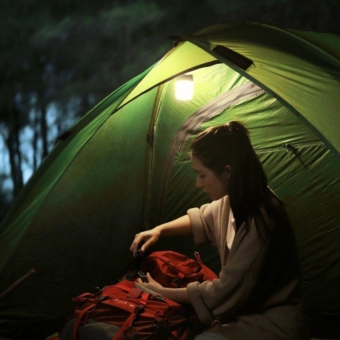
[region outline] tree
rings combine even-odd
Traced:
[[[116,88],[154,63],[171,47],[171,41],[165,38],[172,35],[187,35],[211,25],[229,21],[263,21],[278,26],[290,28],[340,33],[340,8],[338,0],[326,0],[321,2],[316,0],[264,0],[251,3],[247,0],[231,0],[227,1],[211,0],[103,0],[99,1],[87,0],[47,0],[43,2],[36,0],[0,0],[0,40],[1,44],[0,65],[0,134],[6,146],[10,161],[11,175],[13,186],[13,196],[17,195],[28,176],[25,167],[33,173],[53,146],[56,138],[95,104]]]
[[[60,108],[75,120],[87,111],[92,106],[119,85],[139,72],[138,68],[124,66],[131,65],[138,52],[144,50],[143,41],[134,39],[139,33],[140,27],[150,27],[150,22],[161,20],[163,13],[152,3],[140,7],[140,2],[122,5],[117,1],[108,8],[103,7],[88,1],[80,3],[76,1],[50,1],[49,7],[42,7],[40,2],[32,0],[24,3],[12,4],[8,1],[2,3],[2,26],[0,32],[2,44],[6,51],[1,57],[1,91],[0,104],[2,109],[0,117],[2,136],[6,143],[9,156],[14,190],[14,195],[18,194],[23,184],[22,163],[22,152],[19,138],[27,126],[33,131],[31,140],[33,152],[32,168],[34,172],[40,160],[44,158],[54,143],[49,137],[49,129],[47,115],[50,107]],[[142,70],[160,57],[158,43],[152,50],[157,52],[152,61],[147,57],[139,66]],[[137,20],[141,13],[141,8],[146,14],[144,21]],[[59,125],[60,129],[67,127]]]

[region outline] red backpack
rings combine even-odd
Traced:
[[[183,306],[158,294],[149,293],[135,287],[135,279],[141,275],[141,271],[149,272],[154,279],[167,287],[185,287],[189,282],[211,280],[218,276],[203,264],[198,254],[195,254],[197,261],[191,259],[181,254],[171,251],[162,251],[153,253],[138,262],[138,267],[128,273],[123,280],[114,285],[105,287],[96,293],[85,293],[72,300],[78,305],[68,317],[65,325],[60,333],[60,340],[88,340],[92,339],[101,340],[121,340],[125,339],[134,340],[154,339],[169,340],[177,339],[181,340],[191,339],[203,329],[192,308]]]
[[[151,253],[141,264],[139,269],[143,272],[149,272],[153,278],[163,286],[166,287],[179,288],[186,287],[188,283],[196,281],[202,282],[208,280],[212,281],[214,279],[218,278],[216,274],[209,268],[203,264],[198,252],[194,253],[196,260],[190,258],[182,254],[172,251],[159,251]]]

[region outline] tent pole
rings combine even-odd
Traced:
[[[143,228],[146,230],[150,229],[149,220],[149,213],[150,193],[151,183],[152,179],[150,175],[152,172],[153,162],[154,140],[154,133],[156,121],[159,113],[159,109],[161,100],[161,96],[163,89],[164,85],[162,83],[158,88],[153,107],[151,115],[149,130],[147,136],[147,147],[145,167],[145,172],[146,176],[145,181],[145,185],[143,203]]]

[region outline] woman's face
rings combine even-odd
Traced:
[[[197,158],[192,155],[190,156],[192,167],[196,174],[196,186],[201,189],[205,193],[209,195],[212,200],[217,200],[228,194],[228,186],[229,180],[230,168],[231,167],[227,166],[224,172],[220,176],[216,175],[213,171],[203,165],[201,161]]]

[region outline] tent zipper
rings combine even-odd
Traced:
[[[290,154],[295,154],[296,150],[307,147],[311,147],[320,145],[324,145],[324,142],[320,140],[314,140],[316,141],[300,142],[296,143],[294,142],[288,142],[283,144],[279,146],[275,146],[266,148],[254,148],[257,154],[263,154],[275,152],[280,152],[285,151]]]

